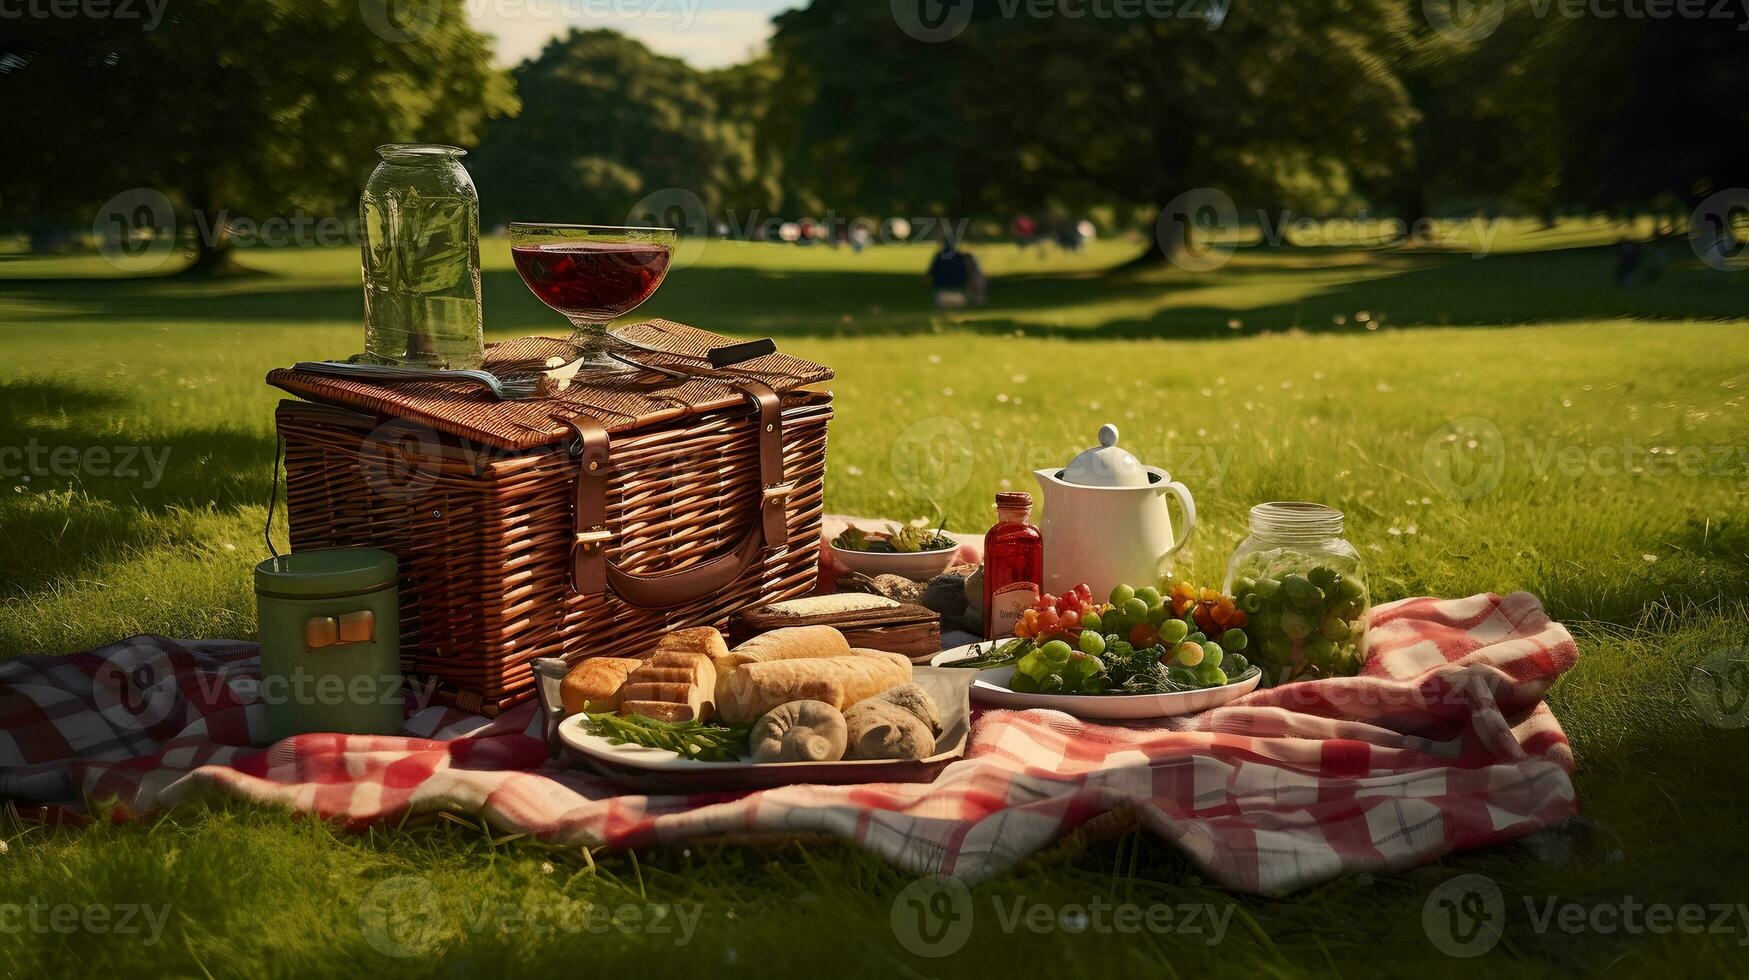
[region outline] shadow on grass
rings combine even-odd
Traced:
[[[1608,246],[1497,254],[1481,258],[1455,253],[1323,248],[1245,248],[1222,268],[1199,274],[1174,268],[1097,272],[1032,272],[994,277],[988,306],[950,315],[935,310],[920,272],[780,270],[750,266],[679,269],[634,317],[663,316],[736,335],[811,338],[917,335],[950,331],[992,334],[1025,333],[1072,339],[1227,337],[1261,331],[1356,332],[1361,310],[1393,327],[1482,326],[1620,318],[1659,320],[1738,318],[1749,305],[1749,277],[1717,272],[1700,265],[1681,242],[1665,242],[1648,251],[1639,280],[1624,288],[1614,283],[1615,253]],[[171,279],[7,282],[6,294],[55,308],[18,317],[22,322],[100,317],[165,322],[283,323],[358,322],[362,316],[361,292],[355,284],[258,277],[243,284]],[[492,269],[482,275],[487,331],[494,339],[532,334],[560,335],[568,328],[562,317],[535,300],[512,270]],[[1090,324],[1051,323],[1053,310]],[[1099,306],[1118,307],[1100,322]]]
[[[153,527],[153,518],[177,510],[226,514],[265,503],[271,491],[275,446],[271,437],[215,427],[190,428],[145,436],[130,432],[126,420],[132,412],[146,412],[115,394],[76,385],[34,378],[0,383],[0,483],[4,483],[5,548],[0,550],[0,579],[14,589],[30,589],[78,577],[116,553],[143,546],[163,531]]]

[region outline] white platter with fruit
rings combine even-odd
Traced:
[[[1230,702],[1258,687],[1262,672],[1244,657],[1246,615],[1227,597],[1181,584],[1165,597],[1155,588],[1115,587],[1106,603],[1095,603],[1084,584],[1060,596],[1045,595],[1022,617],[1016,636],[949,649],[931,660],[932,666],[976,669],[970,696],[979,702],[1007,708],[1049,708],[1090,719],[1131,720],[1189,714]]]

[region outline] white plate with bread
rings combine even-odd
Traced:
[[[803,783],[892,782],[925,781],[966,750],[970,730],[969,671],[915,667],[901,654],[852,648],[837,629],[819,625],[779,629],[758,635],[730,650],[715,629],[699,628],[670,632],[643,658],[591,658],[568,668],[558,661],[537,661],[536,670],[552,748],[565,761],[641,788],[690,792]],[[609,736],[597,719],[609,713],[673,725],[706,726],[715,738],[746,731],[746,742],[733,761],[710,761]]]

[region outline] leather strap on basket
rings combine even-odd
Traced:
[[[747,394],[755,405],[759,450],[760,516],[736,548],[709,561],[674,572],[647,575],[623,571],[605,555],[612,536],[606,526],[607,475],[610,469],[610,437],[603,426],[586,416],[560,419],[576,434],[579,466],[575,494],[571,576],[574,590],[585,596],[600,595],[609,588],[628,604],[644,608],[666,608],[689,603],[727,587],[758,559],[764,549],[780,547],[787,541],[787,499],[792,486],[784,480],[781,399],[772,388],[758,381],[739,379],[727,382]]]

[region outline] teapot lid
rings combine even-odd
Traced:
[[[1058,477],[1066,483],[1084,486],[1120,488],[1144,487],[1150,484],[1148,471],[1133,454],[1117,446],[1119,434],[1116,425],[1106,424],[1099,429],[1098,436],[1100,445],[1081,452],[1071,460]]]

